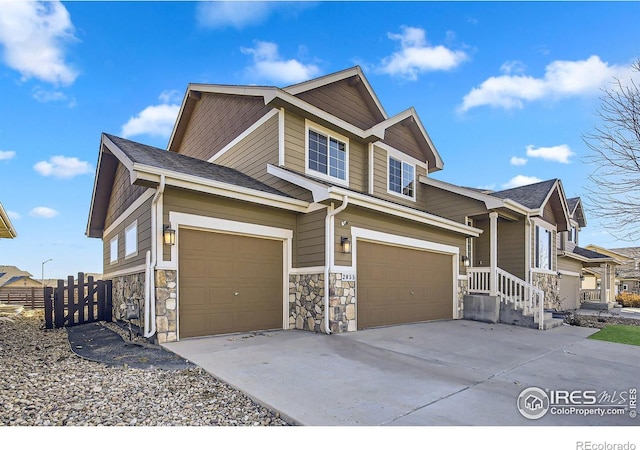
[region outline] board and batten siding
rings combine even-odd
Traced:
[[[194,108],[181,141],[177,149],[178,153],[204,160],[208,160],[268,112],[272,108],[265,105],[262,97],[253,97],[223,94],[203,93]]]
[[[383,116],[378,110],[373,111],[368,108],[363,96],[369,95],[362,83],[353,84],[348,78],[298,94],[297,97],[337,117],[362,129],[367,129],[384,120]]]
[[[129,172],[122,163],[118,163],[109,200],[109,202],[105,218],[104,229],[106,229],[130,206],[146,191],[146,187],[134,185],[131,184]]]
[[[146,252],[151,249],[151,208],[152,198],[150,198],[136,209],[109,233],[103,236],[103,273],[107,276],[111,273],[130,269],[145,264]],[[125,229],[137,220],[137,255],[125,258]],[[110,261],[110,241],[117,235],[118,237],[118,261],[112,264]]]
[[[334,228],[335,232],[334,237],[335,265],[352,266],[352,254],[346,254],[342,252],[341,237],[351,237],[351,227],[357,227],[436,243],[458,247],[461,255],[465,250],[465,236],[449,231],[410,220],[396,217],[356,206],[348,206],[346,210],[336,215]],[[460,267],[461,274],[465,268]],[[343,220],[348,223],[342,225]]]

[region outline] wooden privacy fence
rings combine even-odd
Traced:
[[[69,276],[66,285],[63,279],[57,280],[57,286],[44,288],[45,325],[47,329],[64,327],[105,320],[112,321],[112,285],[111,280],[95,280],[92,276],[87,277],[86,283],[83,273],[78,273],[77,284],[73,276]]]
[[[2,287],[0,290],[0,303],[4,303],[22,306],[33,309],[39,308],[38,309],[44,308],[44,290],[40,287]]]

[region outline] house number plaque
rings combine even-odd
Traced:
[[[355,273],[342,273],[342,281],[355,281],[356,279]]]

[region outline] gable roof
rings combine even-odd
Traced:
[[[0,238],[9,238],[9,239],[17,237],[17,233],[14,228],[12,224],[8,215],[0,202]]]
[[[567,231],[570,227],[569,219],[570,217],[565,194],[560,179],[549,180],[491,193],[490,195],[505,199],[510,199],[530,209],[537,211],[540,216],[543,212],[545,207],[549,201],[551,203],[558,226],[558,231]]]
[[[212,84],[189,84],[186,92],[168,144],[167,149],[173,152],[177,151],[197,102],[201,99],[202,94],[218,94],[257,97],[262,99],[265,105],[275,108],[285,108],[297,114],[311,119],[324,126],[337,127],[341,133],[358,138],[370,143],[384,140],[386,130],[402,123],[408,125],[420,147],[428,166],[429,173],[443,168],[443,161],[421,122],[414,108],[410,108],[392,117],[388,117],[359,66],[342,71],[284,88],[269,86],[220,85]],[[365,130],[322,109],[304,100],[296,95],[351,77],[355,77],[363,82],[367,96],[384,119]]]
[[[24,278],[28,278],[32,277],[32,274],[26,271],[24,271],[15,266],[7,265],[0,265],[0,287],[13,282],[19,279]]]
[[[640,278],[640,247],[628,247],[624,248],[615,248],[609,249],[612,251],[630,258],[630,260],[623,263],[617,269],[619,278],[628,279],[634,278],[636,279]]]
[[[586,219],[581,199],[580,197],[575,197],[573,198],[567,199],[567,203],[569,210],[570,217],[577,222],[581,228],[587,225]]]
[[[194,190],[198,186],[200,190],[234,198],[274,205],[282,202],[297,208],[306,208],[307,202],[296,199],[249,176],[234,169],[132,141],[119,137],[103,133],[101,141],[99,161],[97,167],[86,233],[88,237],[102,237],[105,216],[118,163],[123,164],[129,172],[131,183],[152,186],[158,185],[162,179],[166,179],[167,184]]]

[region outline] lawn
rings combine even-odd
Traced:
[[[588,337],[591,339],[595,339],[599,340],[640,346],[640,327],[631,325],[608,325],[598,332]]]

